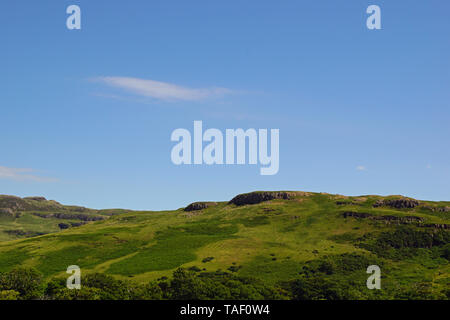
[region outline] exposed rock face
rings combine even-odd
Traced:
[[[211,206],[214,206],[218,204],[215,202],[195,202],[190,204],[183,210],[186,211],[196,211],[205,209]]]
[[[15,212],[20,211],[28,211],[32,210],[39,211],[44,211],[59,210],[64,209],[64,206],[57,202],[52,200],[47,200],[43,197],[32,197],[22,198],[14,196],[0,195],[0,208],[9,208]]]
[[[344,212],[343,215],[344,218],[350,217],[361,218],[367,218],[372,217],[374,216],[368,213],[350,212]]]
[[[42,218],[50,218],[65,219],[69,219],[85,221],[95,221],[104,220],[105,218],[101,216],[97,216],[84,214],[70,213],[56,213],[46,214],[36,213],[32,213],[33,215],[38,216]]]
[[[421,225],[423,227],[427,227],[437,229],[450,229],[450,225],[448,224],[425,224]]]
[[[42,201],[40,202],[45,201],[46,201],[48,200],[44,197],[40,197],[36,196],[37,197],[26,197],[22,199],[27,200]]]
[[[407,198],[402,198],[398,199],[387,199],[379,200],[373,205],[374,207],[387,206],[394,208],[400,209],[405,208],[414,208],[416,207],[420,204],[418,200]]]
[[[53,200],[48,200],[43,197],[28,197],[22,198],[14,196],[4,195],[0,195],[0,215],[6,215],[17,219],[24,212],[28,212],[34,215],[44,218],[51,218],[75,220],[88,221],[104,220],[106,218],[98,214],[96,210],[94,210],[78,206],[65,206]]]
[[[13,216],[15,215],[13,210],[9,208],[0,208],[0,215],[3,215],[1,214],[6,215]]]
[[[83,221],[84,222],[72,222],[70,223],[72,227],[78,227],[83,225],[87,223]]]
[[[228,204],[234,204],[238,206],[250,204],[257,204],[266,201],[277,199],[282,199],[286,200],[291,199],[299,194],[295,192],[251,192],[253,193],[242,194],[238,195],[231,200]]]
[[[424,209],[427,209],[433,212],[437,212],[444,213],[450,212],[450,207],[446,206],[447,207],[437,207],[427,206],[423,206]]]
[[[30,231],[16,230],[5,230],[4,232],[10,235],[21,237],[25,236],[26,237],[33,237],[43,235],[47,234],[46,233]]]
[[[336,205],[359,205],[358,203],[345,201],[336,201]]]
[[[12,196],[1,196],[0,199],[0,208],[9,209],[13,211],[14,212],[20,210],[24,210],[26,206],[26,202],[22,199],[18,197]]]
[[[89,209],[84,207],[76,206],[65,206],[66,208],[67,209],[73,212],[86,212],[91,210]]]
[[[431,228],[436,229],[443,229],[450,230],[450,224],[424,224],[424,219],[420,217],[414,216],[396,217],[398,216],[376,216],[368,213],[352,212],[344,212],[343,214],[344,218],[350,217],[361,218],[365,218],[373,220],[384,221],[388,223],[405,224],[415,224],[419,227]]]
[[[86,224],[86,222],[72,222],[68,223],[59,223],[58,225],[61,230],[68,229],[72,227],[78,227],[82,225]]]
[[[417,223],[421,223],[424,221],[423,218],[415,216],[407,216],[403,217],[391,216],[384,215],[382,216],[378,216],[367,213],[353,212],[344,212],[343,214],[344,218],[350,217],[361,218],[366,218],[374,220],[378,220],[396,223],[405,224]]]

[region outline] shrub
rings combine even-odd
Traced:
[[[104,293],[99,289],[97,288],[83,287],[80,289],[75,289],[71,290],[66,288],[56,290],[54,297],[54,299],[59,300],[101,300],[104,295]]]
[[[235,265],[231,266],[227,269],[230,271],[233,272],[237,272],[243,267],[239,266],[233,266]]]
[[[446,258],[444,259],[450,260],[450,244],[448,244],[444,246],[441,251],[441,257]]]
[[[66,280],[61,278],[52,278],[47,284],[45,290],[45,295],[48,297],[53,297],[59,290],[67,288],[66,287]]]
[[[12,290],[2,290],[4,291],[0,291],[0,300],[18,300],[20,293],[16,291]]]
[[[8,291],[12,290],[19,293],[19,299],[27,300],[40,298],[43,294],[44,290],[42,280],[42,274],[38,271],[32,268],[16,268],[9,272],[0,275],[0,291]]]
[[[290,282],[290,287],[292,294],[292,298],[295,300],[342,300],[356,299],[359,297],[358,292],[354,290],[346,283],[333,279],[329,279],[322,275],[316,275],[312,277],[304,277]]]
[[[105,274],[97,273],[92,274],[88,274],[83,277],[81,285],[84,287],[99,289],[97,293],[101,295],[101,300],[126,300],[130,299],[128,285],[125,281],[117,280],[111,276]]]
[[[190,272],[183,269],[177,269],[173,274],[173,278],[170,284],[170,298],[178,300],[195,300],[203,298],[203,293],[205,290],[203,287],[203,283],[197,278],[193,272]]]
[[[163,297],[163,291],[161,287],[158,283],[157,283],[152,282],[145,285],[138,285],[134,287],[131,288],[130,293],[130,299],[135,300],[161,300]]]
[[[202,270],[200,268],[196,266],[193,266],[191,267],[187,270],[195,272],[199,272]]]

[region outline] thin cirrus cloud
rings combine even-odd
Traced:
[[[220,97],[232,93],[231,89],[217,87],[209,88],[189,88],[169,83],[152,80],[129,77],[98,77],[91,80],[105,84],[109,86],[122,89],[137,95],[165,101],[198,101],[216,97]]]
[[[45,182],[55,182],[58,180],[57,179],[46,177],[39,176],[34,174],[35,170],[28,168],[12,168],[1,166],[0,167],[0,179],[4,179],[16,181],[22,181]]]

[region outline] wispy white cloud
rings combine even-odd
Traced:
[[[356,167],[356,170],[359,171],[366,171],[367,169],[365,166],[361,165],[360,165]]]
[[[220,97],[231,93],[233,92],[229,89],[217,87],[209,88],[189,88],[169,83],[152,80],[128,77],[99,77],[91,79],[100,82],[109,86],[123,89],[130,92],[141,96],[153,98],[166,101],[196,101],[214,97]]]
[[[1,166],[0,167],[0,179],[7,179],[17,181],[23,181],[46,182],[55,182],[58,180],[57,179],[39,176],[34,174],[35,170],[28,168],[12,168]]]

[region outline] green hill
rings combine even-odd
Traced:
[[[318,287],[332,285],[348,287],[356,298],[419,298],[423,295],[438,298],[448,298],[450,291],[450,202],[421,201],[400,196],[348,196],[303,192],[255,192],[237,196],[229,202],[197,202],[179,210],[155,212],[151,211],[97,210],[67,206],[40,198],[20,198],[0,195],[0,262],[0,272],[7,272],[18,266],[35,268],[47,278],[68,276],[65,272],[68,265],[79,265],[83,274],[100,273],[108,274],[118,279],[142,283],[170,278],[179,267],[189,269],[198,276],[221,272],[244,278],[253,278],[271,287],[284,288],[300,281],[302,288],[308,287],[309,278]],[[382,274],[382,290],[375,291],[366,289],[367,267],[374,264],[380,266]]]
[[[42,197],[32,197],[22,198],[14,196],[0,195],[0,241],[12,240],[31,237],[55,232],[73,227],[78,227],[87,223],[87,222],[107,219],[112,215],[121,213],[121,210],[95,210],[77,206],[66,206],[52,200],[47,200]]]

